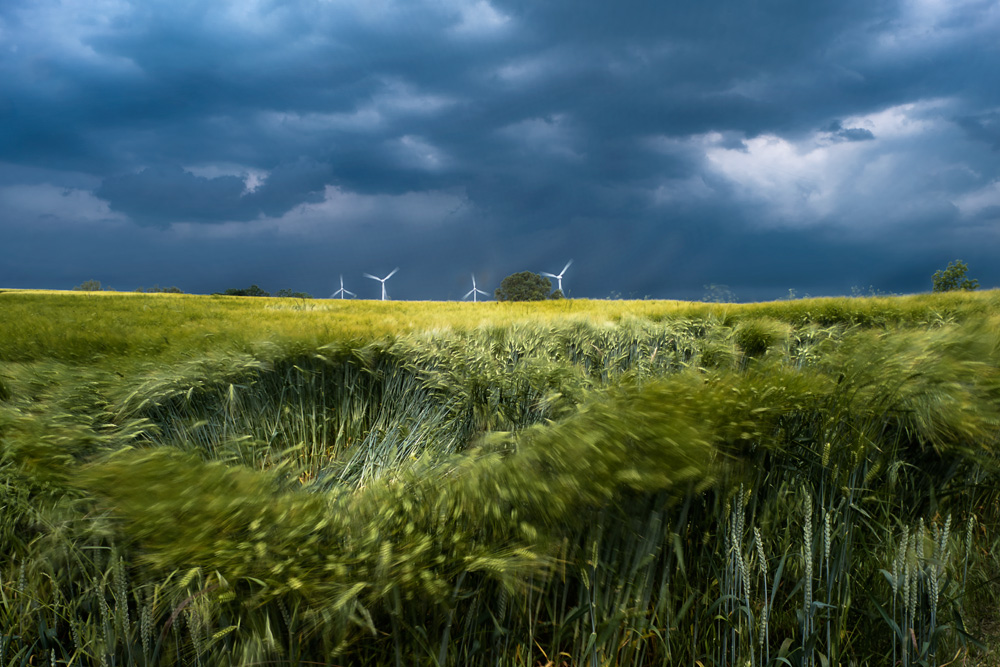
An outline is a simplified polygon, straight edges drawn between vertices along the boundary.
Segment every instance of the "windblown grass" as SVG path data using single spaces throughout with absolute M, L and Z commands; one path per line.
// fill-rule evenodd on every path
M 0 664 L 259 664 L 594 665 L 943 664 L 977 647 L 977 612 L 990 600 L 998 517 L 996 449 L 1000 410 L 1000 338 L 994 293 L 855 300 L 821 299 L 740 306 L 673 302 L 575 302 L 527 305 L 342 302 L 123 294 L 4 294 L 0 355 Z

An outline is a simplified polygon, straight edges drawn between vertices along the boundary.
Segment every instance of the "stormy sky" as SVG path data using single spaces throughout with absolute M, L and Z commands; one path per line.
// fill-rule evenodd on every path
M 557 272 L 573 258 L 563 284 L 570 297 L 702 299 L 706 285 L 725 285 L 741 301 L 865 291 L 908 293 L 930 290 L 932 272 L 959 258 L 986 288 L 1000 283 L 1000 2 L 993 0 L 731 0 L 640 2 L 545 0 L 6 0 L 0 3 L 0 288 L 69 288 L 92 278 L 121 291 L 166 284 L 200 294 L 256 284 L 269 291 L 287 288 L 325 297 L 344 284 L 362 298 L 378 298 L 381 286 L 361 274 L 400 271 L 386 285 L 392 299 L 459 299 L 476 281 L 490 293 L 504 276 L 522 270 Z

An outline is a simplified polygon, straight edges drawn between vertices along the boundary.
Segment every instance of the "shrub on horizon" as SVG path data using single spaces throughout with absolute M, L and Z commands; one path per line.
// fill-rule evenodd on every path
M 241 289 L 231 288 L 224 291 L 220 295 L 233 296 L 270 297 L 271 296 L 269 292 L 265 291 L 255 284 L 252 284 L 249 288 Z M 216 293 L 214 294 L 219 295 L 220 293 Z
M 310 299 L 314 297 L 306 292 L 297 292 L 290 289 L 281 289 L 274 295 L 278 297 L 291 298 Z
M 148 289 L 140 287 L 135 290 L 138 293 L 170 293 L 183 294 L 184 292 L 179 288 L 175 286 L 167 287 L 161 287 L 158 285 L 154 285 L 153 287 Z

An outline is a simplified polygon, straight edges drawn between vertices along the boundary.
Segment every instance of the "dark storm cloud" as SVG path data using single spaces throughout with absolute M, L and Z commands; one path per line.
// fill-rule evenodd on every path
M 228 175 L 209 178 L 198 176 L 175 165 L 142 169 L 139 173 L 110 177 L 95 191 L 97 196 L 109 202 L 111 209 L 128 215 L 138 223 L 167 226 L 175 222 L 216 222 L 252 220 L 264 216 L 280 217 L 297 205 L 322 201 L 323 190 L 331 175 L 328 167 L 307 159 L 302 159 L 294 163 L 280 165 L 272 170 L 264 183 L 250 191 L 244 178 Z
M 845 128 L 836 133 L 836 136 L 847 141 L 863 141 L 875 139 L 875 135 L 869 130 L 862 128 Z
M 169 225 L 175 221 L 202 221 L 218 219 L 222 213 L 225 218 L 246 219 L 255 217 L 252 212 L 247 216 L 241 201 L 244 188 L 243 180 L 234 176 L 226 176 L 210 179 L 198 177 L 178 167 L 158 167 L 146 169 L 136 174 L 119 176 L 108 179 L 95 193 L 100 197 L 109 201 L 112 208 L 127 214 L 141 223 L 149 222 Z
M 702 3 L 624 3 L 513 0 L 220 2 L 112 2 L 39 0 L 2 3 L 0 16 L 0 200 L 8 227 L 53 218 L 73 223 L 66 204 L 44 199 L 68 187 L 86 225 L 109 218 L 147 230 L 107 233 L 112 248 L 167 247 L 181 256 L 182 240 L 232 249 L 212 254 L 218 261 L 324 285 L 332 257 L 356 273 L 412 262 L 396 294 L 410 298 L 464 293 L 468 288 L 436 273 L 450 258 L 463 257 L 452 273 L 554 270 L 574 256 L 575 295 L 698 295 L 704 283 L 727 283 L 744 299 L 804 291 L 841 293 L 855 283 L 928 275 L 951 253 L 983 253 L 960 229 L 996 234 L 1000 90 L 993 83 L 1000 58 L 994 46 L 1000 19 L 995 3 L 910 0 L 848 0 L 837 3 L 724 0 Z M 298 259 L 281 269 L 263 254 L 279 246 Z M 225 288 L 205 274 L 202 291 Z
M 824 130 L 829 133 L 834 138 L 847 141 L 863 141 L 876 139 L 874 135 L 870 130 L 862 128 L 844 128 L 839 120 L 834 122 Z
M 995 151 L 1000 151 L 1000 112 L 993 111 L 975 116 L 965 116 L 957 118 L 956 122 L 964 129 L 970 139 L 987 144 Z

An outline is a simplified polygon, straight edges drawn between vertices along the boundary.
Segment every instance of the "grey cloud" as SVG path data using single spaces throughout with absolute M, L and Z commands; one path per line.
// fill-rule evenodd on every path
M 435 228 L 417 230 L 403 220 L 389 220 L 367 234 L 345 236 L 332 228 L 310 237 L 286 237 L 272 233 L 221 236 L 182 234 L 173 229 L 124 227 L 87 228 L 64 221 L 53 244 L 53 227 L 0 222 L 5 242 L 0 251 L 3 287 L 70 287 L 92 277 L 120 289 L 174 283 L 186 291 L 206 293 L 256 283 L 271 291 L 288 287 L 325 297 L 335 289 L 336 276 L 343 272 L 348 288 L 365 298 L 378 298 L 377 287 L 360 277 L 363 272 L 383 272 L 402 267 L 389 292 L 396 299 L 457 299 L 467 291 L 467 275 L 473 271 L 487 290 L 497 285 L 504 276 L 520 270 L 553 271 L 575 258 L 564 284 L 572 296 L 604 298 L 609 296 L 701 299 L 705 284 L 728 284 L 739 300 L 774 299 L 794 288 L 799 295 L 849 294 L 852 286 L 898 292 L 928 290 L 931 273 L 957 257 L 964 259 L 984 286 L 1000 285 L 1000 272 L 988 246 L 998 240 L 1000 228 L 985 237 L 980 229 L 963 240 L 928 219 L 916 227 L 897 227 L 872 234 L 864 240 L 852 238 L 836 228 L 756 230 L 752 224 L 753 211 L 719 202 L 705 206 L 684 208 L 659 215 L 576 218 L 571 224 L 528 225 L 513 231 L 507 221 L 462 215 Z M 44 275 L 37 272 L 37 257 L 46 257 L 50 265 Z
M 199 222 L 203 223 L 252 220 L 264 216 L 279 217 L 299 204 L 322 201 L 324 188 L 331 178 L 329 167 L 307 159 L 277 166 L 255 190 L 248 192 L 244 178 L 229 175 L 210 178 L 198 176 L 175 165 L 146 168 L 137 173 L 114 176 L 105 180 L 94 194 L 108 201 L 111 209 L 128 215 L 138 223 L 164 226 L 174 222 Z
M 843 128 L 841 121 L 833 121 L 825 130 L 833 137 L 840 140 L 849 141 L 859 141 L 874 140 L 875 136 L 870 130 L 863 128 Z
M 332 173 L 329 166 L 303 157 L 295 162 L 281 164 L 271 171 L 262 185 L 250 193 L 243 196 L 247 207 L 258 209 L 266 215 L 273 217 L 279 217 L 296 206 L 305 203 L 313 203 L 322 201 L 324 187 L 332 181 Z
M 243 180 L 235 176 L 223 176 L 210 179 L 196 176 L 178 166 L 147 168 L 135 174 L 127 174 L 106 179 L 96 192 L 97 196 L 108 201 L 112 209 L 126 214 L 141 224 L 167 225 L 175 221 L 189 221 L 202 222 L 230 219 L 249 219 L 253 217 L 242 203 L 241 198 L 244 188 Z
M 847 128 L 837 133 L 837 136 L 848 141 L 858 141 L 875 140 L 875 135 L 870 130 L 862 128 Z
M 963 116 L 955 120 L 971 140 L 984 143 L 990 145 L 993 151 L 1000 151 L 1000 112 L 992 111 L 972 116 Z
M 1000 205 L 991 205 L 983 208 L 976 212 L 972 219 L 978 221 L 984 221 L 997 223 L 1000 226 Z

